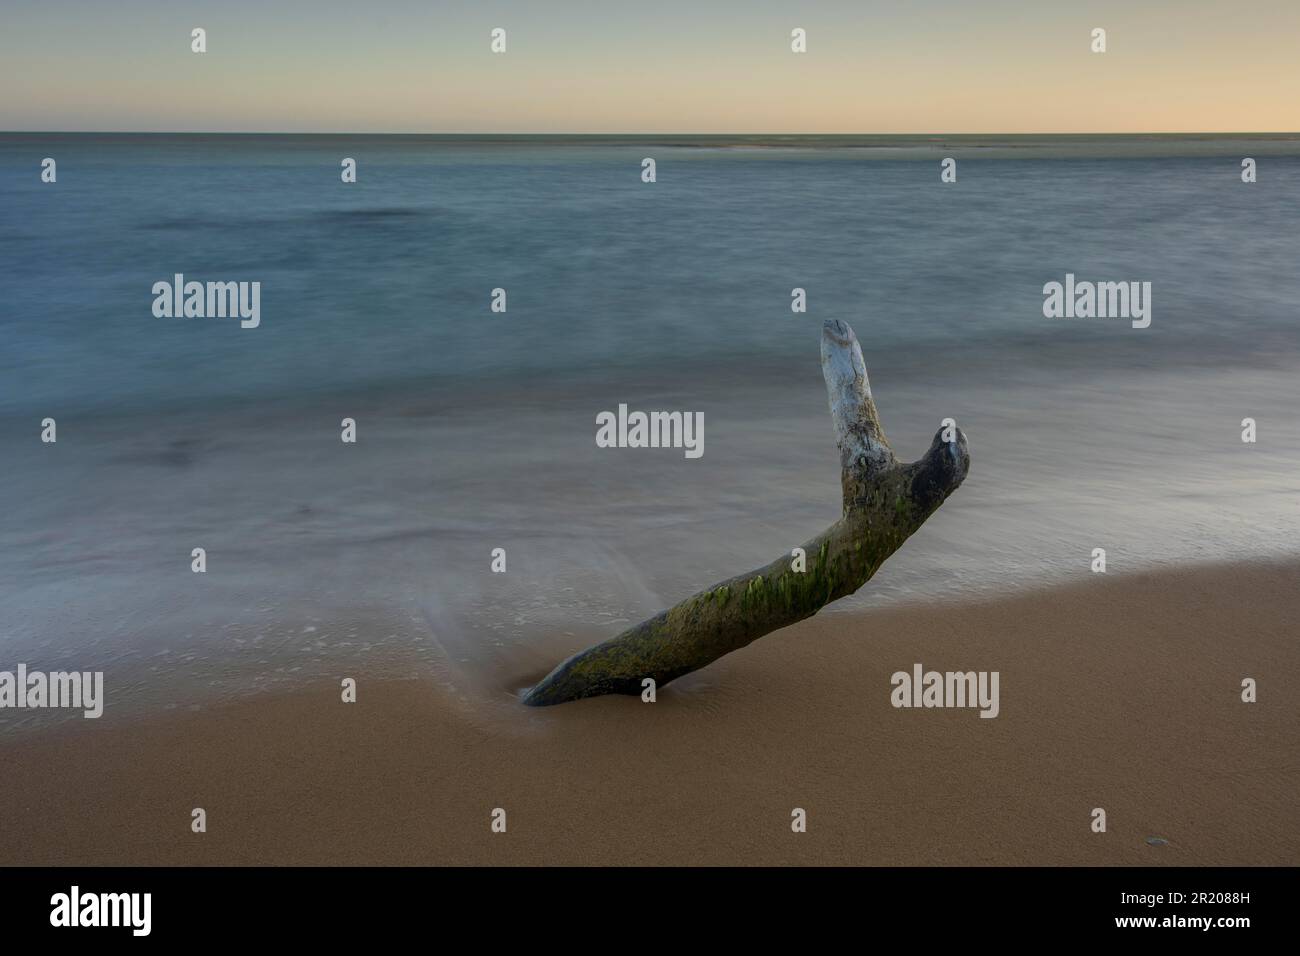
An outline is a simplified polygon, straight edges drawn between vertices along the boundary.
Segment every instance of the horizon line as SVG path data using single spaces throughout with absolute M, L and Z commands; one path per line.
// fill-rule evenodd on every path
M 370 136 L 545 137 L 573 136 L 682 137 L 761 137 L 786 138 L 887 136 L 892 137 L 1023 137 L 1046 136 L 1103 136 L 1126 137 L 1174 136 L 1300 136 L 1300 130 L 1224 130 L 1136 131 L 934 132 L 709 132 L 545 131 L 367 131 L 363 132 L 319 130 L 303 131 L 231 130 L 96 129 L 56 130 L 34 129 L 0 129 L 0 135 L 229 135 L 252 136 Z

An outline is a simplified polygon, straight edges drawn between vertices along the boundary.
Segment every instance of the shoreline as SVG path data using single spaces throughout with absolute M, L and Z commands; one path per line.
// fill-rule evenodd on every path
M 661 690 L 654 706 L 633 698 L 603 698 L 539 710 L 524 709 L 503 693 L 485 704 L 456 686 L 423 679 L 373 680 L 358 672 L 357 704 L 343 704 L 334 682 L 237 700 L 195 712 L 71 721 L 0 738 L 1 865 L 267 864 L 1071 864 L 1294 865 L 1300 862 L 1300 742 L 1293 732 L 1300 720 L 1300 651 L 1291 622 L 1300 619 L 1300 561 L 1186 567 L 1130 576 L 1090 575 L 1076 584 L 928 607 L 916 604 L 820 615 L 771 636 Z M 1001 707 L 997 719 L 980 719 L 975 710 L 898 710 L 890 705 L 890 674 L 920 663 L 927 669 L 1001 672 Z M 507 833 L 492 834 L 489 814 L 498 806 L 508 811 Z M 1258 680 L 1258 703 L 1239 700 L 1244 676 Z M 208 832 L 190 833 L 193 807 L 207 810 Z M 808 832 L 790 832 L 793 807 L 807 810 Z M 1093 808 L 1106 809 L 1108 832 L 1090 831 Z

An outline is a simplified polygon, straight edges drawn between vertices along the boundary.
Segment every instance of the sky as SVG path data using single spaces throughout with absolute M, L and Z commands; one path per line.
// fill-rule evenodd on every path
M 0 130 L 517 133 L 935 133 L 1244 132 L 1300 131 L 1300 0 L 844 0 L 771 2 L 767 0 L 556 0 L 439 2 L 422 0 L 0 0 Z M 807 54 L 791 53 L 789 36 L 796 27 L 807 31 Z M 207 31 L 207 53 L 191 53 L 191 29 Z M 1092 29 L 1106 29 L 1107 53 L 1092 53 Z M 490 32 L 505 29 L 507 52 L 491 53 Z

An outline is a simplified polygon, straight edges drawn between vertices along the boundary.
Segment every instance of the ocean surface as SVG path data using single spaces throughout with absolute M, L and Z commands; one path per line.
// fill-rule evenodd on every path
M 1106 548 L 1109 574 L 1132 574 L 1170 564 L 1300 555 L 1300 137 L 522 137 L 106 135 L 0 133 L 0 490 L 0 668 L 107 670 L 108 706 L 203 707 L 216 698 L 351 674 L 438 675 L 467 698 L 509 696 L 562 657 L 721 579 L 768 562 L 822 531 L 839 513 L 838 466 L 818 358 L 822 320 L 847 319 L 860 338 L 882 420 L 899 457 L 918 457 L 947 416 L 969 437 L 973 469 L 964 485 L 858 594 L 831 609 L 977 598 L 1089 575 L 1093 548 Z M 235 319 L 155 318 L 152 287 L 179 272 L 188 280 L 261 282 L 261 326 L 244 330 Z M 1151 327 L 1119 319 L 1044 318 L 1043 286 L 1073 273 L 1079 280 L 1151 282 Z M 705 451 L 596 448 L 596 414 L 629 408 L 703 412 Z M 940 159 L 957 159 L 957 183 L 940 183 Z M 342 158 L 357 159 L 358 182 L 340 182 Z M 1240 181 L 1245 156 L 1258 160 L 1258 183 Z M 40 182 L 42 158 L 57 160 L 57 183 Z M 356 419 L 357 443 L 340 442 L 341 419 Z M 807 289 L 807 313 L 791 312 L 792 288 Z M 507 312 L 489 310 L 492 289 L 507 289 Z M 507 573 L 491 573 L 492 549 L 506 549 Z M 1241 442 L 1244 417 L 1257 420 L 1258 442 Z M 40 441 L 44 418 L 57 420 L 57 443 Z M 641 182 L 642 158 L 655 158 L 657 182 Z M 207 572 L 191 573 L 193 548 L 206 549 Z

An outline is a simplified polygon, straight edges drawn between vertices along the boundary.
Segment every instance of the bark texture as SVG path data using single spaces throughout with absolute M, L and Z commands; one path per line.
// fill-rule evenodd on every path
M 640 694 L 647 676 L 659 687 L 769 633 L 811 616 L 826 605 L 859 589 L 964 480 L 970 466 L 966 437 L 954 426 L 947 442 L 941 427 L 925 456 L 913 463 L 898 463 L 883 431 L 872 397 L 859 344 L 849 324 L 831 319 L 823 327 L 821 354 L 833 425 L 841 455 L 842 517 L 823 533 L 802 546 L 807 556 L 806 571 L 795 571 L 788 552 L 763 568 L 728 579 L 689 598 L 650 619 L 564 661 L 524 695 L 526 705 L 545 706 L 603 694 Z

